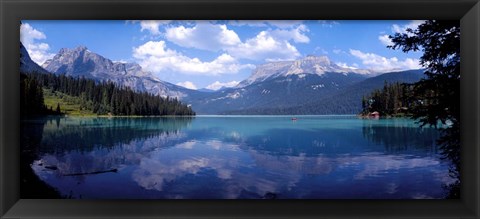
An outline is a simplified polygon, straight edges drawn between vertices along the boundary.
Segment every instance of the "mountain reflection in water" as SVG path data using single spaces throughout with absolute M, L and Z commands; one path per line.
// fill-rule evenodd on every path
M 23 121 L 22 146 L 27 142 L 37 142 L 37 158 L 32 165 L 34 172 L 44 181 L 64 194 L 74 198 L 93 199 L 234 199 L 266 198 L 295 199 L 340 199 L 344 198 L 381 199 L 443 198 L 445 192 L 442 185 L 451 181 L 448 175 L 448 162 L 440 159 L 435 141 L 440 134 L 432 128 L 418 128 L 414 121 L 405 119 L 363 120 L 352 117 L 303 116 L 293 123 L 289 117 L 241 117 L 220 117 L 172 118 L 54 118 Z

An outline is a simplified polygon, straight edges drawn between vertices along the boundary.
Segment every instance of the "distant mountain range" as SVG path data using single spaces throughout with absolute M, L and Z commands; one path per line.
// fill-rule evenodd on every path
M 89 50 L 83 46 L 72 49 L 62 49 L 51 59 L 46 61 L 41 67 L 31 60 L 25 48 L 21 44 L 21 72 L 50 72 L 54 74 L 64 74 L 69 76 L 90 78 L 99 81 L 111 81 L 121 86 L 129 87 L 137 91 L 147 92 L 165 97 L 167 96 L 180 99 L 184 103 L 190 104 L 197 114 L 344 114 L 358 113 L 361 109 L 361 98 L 374 90 L 382 87 L 385 82 L 402 82 L 411 83 L 420 80 L 423 76 L 423 70 L 414 70 L 379 74 L 367 69 L 357 69 L 341 67 L 332 62 L 325 56 L 308 56 L 300 60 L 290 61 L 272 62 L 257 66 L 250 77 L 242 81 L 235 87 L 222 89 L 215 91 L 206 89 L 192 90 L 160 80 L 136 63 L 114 62 Z
M 64 74 L 69 76 L 90 78 L 99 81 L 111 81 L 123 86 L 129 87 L 137 91 L 144 91 L 165 97 L 168 96 L 181 99 L 187 95 L 191 90 L 161 80 L 155 77 L 150 73 L 143 70 L 141 66 L 135 63 L 114 62 L 104 57 L 92 52 L 85 47 L 81 46 L 73 49 L 62 48 L 53 58 L 46 61 L 42 66 L 46 70 L 55 74 Z
M 184 99 L 199 113 L 204 114 L 354 114 L 361 111 L 361 98 L 374 90 L 383 87 L 385 82 L 414 83 L 423 77 L 423 70 L 414 70 L 379 74 L 371 70 L 347 68 L 341 67 L 333 63 L 325 56 L 318 57 L 314 56 L 308 56 L 302 59 L 293 61 L 272 62 L 257 66 L 250 77 L 242 81 L 235 87 L 215 92 L 209 95 L 198 96 L 192 95 Z
M 286 61 L 272 62 L 257 66 L 251 76 L 245 80 L 239 83 L 238 87 L 242 87 L 247 86 L 251 84 L 262 82 L 274 78 L 288 77 L 296 74 L 300 79 L 307 75 L 316 75 L 321 76 L 326 73 L 338 73 L 347 74 L 351 73 L 360 74 L 370 74 L 374 73 L 373 71 L 364 69 L 357 69 L 341 67 L 336 64 L 331 62 L 328 57 L 324 56 L 314 56 L 310 55 L 302 59 L 293 61 Z
M 362 109 L 361 101 L 363 96 L 366 96 L 376 89 L 380 89 L 384 86 L 385 82 L 390 83 L 398 82 L 401 83 L 413 83 L 418 81 L 424 77 L 423 70 L 409 70 L 407 71 L 395 72 L 382 74 L 378 76 L 367 78 L 344 86 L 326 95 L 321 95 L 311 96 L 311 99 L 302 98 L 306 100 L 294 106 L 278 107 L 274 105 L 259 107 L 253 107 L 243 110 L 239 109 L 224 112 L 224 114 L 287 114 L 295 115 L 334 114 L 358 114 Z

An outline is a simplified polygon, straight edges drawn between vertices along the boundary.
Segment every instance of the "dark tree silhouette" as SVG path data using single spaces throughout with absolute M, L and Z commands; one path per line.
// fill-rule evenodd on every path
M 128 116 L 132 115 L 157 116 L 171 115 L 182 116 L 190 116 L 195 114 L 191 107 L 182 103 L 175 98 L 165 98 L 145 92 L 137 92 L 127 87 L 118 86 L 112 82 L 97 82 L 91 79 L 71 77 L 71 76 L 35 73 L 21 74 L 22 79 L 22 114 L 26 115 L 33 114 L 41 115 L 44 114 L 61 114 L 60 110 L 60 105 L 58 104 L 55 112 L 48 112 L 44 104 L 42 88 L 48 89 L 53 93 L 57 92 L 74 97 L 80 102 L 80 108 L 90 110 L 99 115 L 113 115 Z
M 383 89 L 377 89 L 368 95 L 362 97 L 362 115 L 368 115 L 373 112 L 379 112 L 383 116 L 401 116 L 405 115 L 407 109 L 413 106 L 413 103 L 409 102 L 407 96 L 410 95 L 409 89 L 411 85 L 404 83 L 390 83 L 385 82 Z
M 56 111 L 59 115 L 61 112 L 60 105 L 61 104 L 57 103 Z
M 21 97 L 21 111 L 22 115 L 37 115 L 42 114 L 47 110 L 44 104 L 43 93 L 41 85 L 35 80 L 31 78 L 21 75 L 20 87 Z
M 418 51 L 424 52 L 420 59 L 420 63 L 426 70 L 425 74 L 427 77 L 418 82 L 413 85 L 413 96 L 420 102 L 411 109 L 412 117 L 419 120 L 422 126 L 428 125 L 436 127 L 442 130 L 442 135 L 437 141 L 441 148 L 444 158 L 452 161 L 451 175 L 456 178 L 456 182 L 450 185 L 450 193 L 447 198 L 459 198 L 460 179 L 459 175 L 460 169 L 460 80 L 460 26 L 459 21 L 448 21 L 430 20 L 423 23 L 415 30 L 407 29 L 405 33 L 397 33 L 393 36 L 389 36 L 393 43 L 389 48 L 396 49 L 401 49 L 403 52 Z

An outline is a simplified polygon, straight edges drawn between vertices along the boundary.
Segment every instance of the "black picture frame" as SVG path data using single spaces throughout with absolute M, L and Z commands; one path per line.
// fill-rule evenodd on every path
M 478 0 L 322 0 L 171 0 L 116 0 L 0 0 L 1 31 L 0 46 L 0 100 L 1 106 L 0 123 L 0 172 L 1 176 L 0 195 L 0 217 L 5 218 L 211 218 L 480 218 L 479 194 L 480 161 L 479 147 L 480 79 L 480 4 Z M 19 28 L 20 20 L 59 19 L 65 20 L 72 19 L 92 20 L 176 19 L 208 20 L 213 19 L 251 19 L 260 20 L 283 19 L 306 19 L 310 20 L 325 19 L 357 20 L 380 19 L 456 19 L 461 20 L 461 121 L 462 129 L 461 168 L 461 199 L 457 200 L 156 200 L 152 201 L 138 200 L 64 200 L 20 199 L 19 176 L 19 120 Z

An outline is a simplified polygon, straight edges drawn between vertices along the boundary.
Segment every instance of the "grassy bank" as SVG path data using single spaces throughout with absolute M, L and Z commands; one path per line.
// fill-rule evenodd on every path
M 49 89 L 43 89 L 44 96 L 44 100 L 46 107 L 55 111 L 58 104 L 60 107 L 60 111 L 66 115 L 79 116 L 98 116 L 94 113 L 90 110 L 88 110 L 83 106 L 81 104 L 82 100 L 78 97 L 71 96 L 60 92 L 53 92 Z
M 80 97 L 71 96 L 57 91 L 52 93 L 51 89 L 47 89 L 43 88 L 44 98 L 44 102 L 47 108 L 55 111 L 58 104 L 60 107 L 60 111 L 65 115 L 71 116 L 94 117 L 99 117 L 132 118 L 155 117 L 193 117 L 191 116 L 185 116 L 165 115 L 161 116 L 143 115 L 113 115 L 97 114 L 92 111 L 87 109 L 87 107 L 80 104 L 83 102 Z

